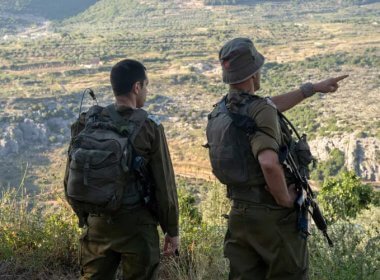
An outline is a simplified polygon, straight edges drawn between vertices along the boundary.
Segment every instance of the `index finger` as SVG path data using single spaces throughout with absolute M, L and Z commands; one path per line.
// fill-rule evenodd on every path
M 335 82 L 338 82 L 348 77 L 350 75 L 347 74 L 345 75 L 339 76 L 335 78 L 333 78 Z

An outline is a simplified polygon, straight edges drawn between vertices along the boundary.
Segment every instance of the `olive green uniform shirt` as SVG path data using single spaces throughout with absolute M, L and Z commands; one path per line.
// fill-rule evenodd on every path
M 178 201 L 174 173 L 163 126 L 152 117 L 148 117 L 134 141 L 134 146 L 138 155 L 143 157 L 152 177 L 155 188 L 155 196 L 158 206 L 158 221 L 164 233 L 168 233 L 171 237 L 178 236 L 179 232 L 178 220 L 179 218 Z M 72 137 L 76 136 L 84 127 L 84 122 L 85 114 L 82 114 L 81 119 L 72 125 Z M 128 107 L 118 105 L 117 110 L 121 115 L 127 119 L 133 113 L 133 109 Z M 68 161 L 64 180 L 65 190 L 67 185 L 69 168 L 69 159 Z
M 269 148 L 278 154 L 281 142 L 281 131 L 276 108 L 275 106 L 269 98 L 261 98 L 249 104 L 248 112 L 249 116 L 255 121 L 257 126 L 265 132 L 258 131 L 250 137 L 251 149 L 256 160 L 260 152 Z M 237 112 L 239 106 L 246 104 L 249 98 L 249 94 L 243 93 L 239 90 L 231 89 L 228 95 L 227 107 L 233 112 Z

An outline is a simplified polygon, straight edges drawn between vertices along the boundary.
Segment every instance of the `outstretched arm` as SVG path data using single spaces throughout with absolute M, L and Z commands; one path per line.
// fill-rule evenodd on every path
M 338 82 L 348 77 L 348 75 L 344 75 L 339 77 L 331 78 L 327 79 L 317 83 L 313 84 L 310 92 L 306 93 L 300 89 L 295 90 L 281 95 L 275 96 L 271 98 L 273 102 L 277 108 L 280 112 L 284 112 L 293 107 L 302 101 L 306 98 L 311 96 L 318 92 L 324 93 L 335 92 L 339 87 Z

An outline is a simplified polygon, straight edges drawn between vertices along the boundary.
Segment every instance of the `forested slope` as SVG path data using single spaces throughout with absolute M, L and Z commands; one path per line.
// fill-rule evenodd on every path
M 66 0 L 62 1 L 40 0 L 0 0 L 0 12 L 16 13 L 23 14 L 31 14 L 49 19 L 61 19 L 72 16 L 80 12 L 86 10 L 90 6 L 98 0 Z
M 256 4 L 266 2 L 275 2 L 277 1 L 256 0 L 203 0 L 204 4 L 209 5 L 229 5 L 250 4 Z M 345 5 L 359 5 L 373 3 L 378 2 L 378 0 L 332 0 L 329 2 L 334 3 L 336 3 Z M 308 2 L 312 2 L 315 0 L 292 0 L 290 1 L 294 4 L 298 4 Z

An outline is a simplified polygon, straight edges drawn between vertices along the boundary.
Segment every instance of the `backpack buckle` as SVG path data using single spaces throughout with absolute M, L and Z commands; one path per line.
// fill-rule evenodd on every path
M 88 186 L 88 176 L 90 168 L 90 165 L 88 161 L 86 161 L 84 165 L 84 185 L 87 186 Z
M 206 143 L 201 145 L 203 148 L 209 149 L 210 147 L 209 143 Z
M 118 128 L 120 134 L 124 136 L 128 136 L 129 132 L 128 133 L 129 129 L 128 131 L 128 126 L 120 126 L 119 129 Z

